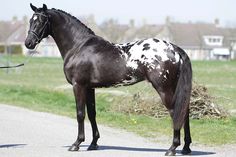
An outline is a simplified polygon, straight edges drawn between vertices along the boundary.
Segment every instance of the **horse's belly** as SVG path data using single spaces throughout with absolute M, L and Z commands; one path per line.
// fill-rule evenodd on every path
M 125 79 L 121 80 L 121 81 L 116 83 L 113 85 L 114 87 L 125 86 L 132 85 L 141 81 L 142 81 L 142 80 L 135 78 L 137 77 L 131 76 L 129 77 L 128 77 Z
M 101 79 L 97 79 L 95 78 L 91 79 L 91 85 L 94 87 L 116 87 L 132 85 L 141 81 L 144 80 L 143 78 L 131 75 L 128 75 L 128 74 L 124 76 L 119 78 L 118 80 L 116 76 L 113 77 L 113 78 L 103 79 L 99 80 Z

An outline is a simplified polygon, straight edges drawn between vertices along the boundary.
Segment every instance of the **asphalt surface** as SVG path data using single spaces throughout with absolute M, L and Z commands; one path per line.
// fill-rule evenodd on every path
M 86 151 L 87 148 L 91 141 L 91 129 L 90 124 L 86 123 L 86 141 L 82 143 L 80 151 L 76 152 L 71 152 L 67 151 L 68 147 L 74 142 L 77 134 L 77 125 L 76 120 L 61 116 L 46 113 L 36 112 L 21 108 L 0 104 L 0 157 L 153 157 L 164 156 L 165 153 L 170 144 L 155 143 L 131 133 L 121 130 L 99 125 L 99 129 L 101 137 L 99 141 L 99 150 L 95 151 Z M 191 156 L 222 157 L 227 156 L 231 157 L 236 156 L 236 145 L 229 145 L 221 147 L 206 147 L 197 145 L 193 145 L 191 148 L 193 151 Z M 182 146 L 177 149 L 177 156 L 181 155 L 180 152 Z

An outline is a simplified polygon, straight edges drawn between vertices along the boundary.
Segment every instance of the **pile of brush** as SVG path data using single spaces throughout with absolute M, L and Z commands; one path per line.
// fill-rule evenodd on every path
M 193 86 L 191 95 L 190 106 L 190 118 L 194 119 L 211 118 L 223 118 L 227 117 L 228 113 L 225 110 L 214 103 L 214 98 L 211 96 L 209 94 L 206 87 L 194 83 Z M 141 97 L 142 93 L 138 92 L 128 99 L 122 99 L 118 106 L 114 107 L 116 111 L 123 112 L 129 114 L 134 114 L 145 115 L 157 118 L 161 118 L 162 117 L 170 115 L 164 105 L 162 105 L 161 101 L 159 98 L 153 97 L 145 98 Z
M 199 85 L 198 85 L 195 83 L 194 82 L 191 95 L 190 106 L 190 117 L 194 119 L 207 118 L 223 118 L 227 117 L 228 114 L 227 111 L 215 104 L 213 100 L 214 98 L 211 96 L 209 94 L 206 87 Z

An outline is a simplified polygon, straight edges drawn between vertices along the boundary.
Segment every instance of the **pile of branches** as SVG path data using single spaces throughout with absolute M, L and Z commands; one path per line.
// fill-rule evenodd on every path
M 211 118 L 223 118 L 227 117 L 228 113 L 213 102 L 214 98 L 211 96 L 209 94 L 206 87 L 194 83 L 193 86 L 191 95 L 190 106 L 190 118 L 194 119 Z M 116 106 L 115 110 L 129 114 L 135 114 L 151 116 L 151 117 L 158 118 L 164 117 L 169 115 L 169 112 L 161 102 L 160 98 L 154 97 L 145 98 L 141 97 L 142 93 L 138 92 L 131 97 L 133 98 L 127 99 L 122 99 L 120 103 Z
M 210 96 L 208 92 L 206 87 L 199 85 L 198 85 L 195 83 L 194 82 L 191 95 L 190 106 L 190 117 L 194 119 L 209 118 L 223 118 L 227 117 L 228 114 L 227 111 L 214 103 L 214 97 Z

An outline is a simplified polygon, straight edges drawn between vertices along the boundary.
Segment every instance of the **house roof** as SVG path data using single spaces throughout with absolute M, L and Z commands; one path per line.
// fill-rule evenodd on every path
M 107 37 L 106 36 L 103 31 L 99 28 L 95 21 L 94 17 L 91 15 L 93 17 L 90 17 L 90 16 L 86 18 L 87 17 L 80 17 L 78 18 L 79 20 L 90 28 L 91 28 L 92 31 L 96 34 L 103 37 Z
M 236 28 L 221 28 L 221 32 L 222 31 L 224 35 L 224 39 L 223 44 L 225 47 L 230 47 L 232 42 L 235 43 L 236 43 Z
M 21 28 L 23 23 L 22 21 L 0 21 L 0 41 L 1 43 L 5 43 L 7 41 L 8 37 L 15 33 L 18 29 L 23 29 Z
M 24 43 L 25 40 L 27 35 L 28 23 L 27 24 L 22 21 L 13 21 L 15 22 L 7 21 L 0 21 L 0 43 L 8 43 L 15 44 Z M 48 37 L 43 41 L 50 44 L 55 42 L 54 41 L 52 37 Z
M 173 42 L 177 44 L 178 45 L 185 47 L 200 47 L 205 48 L 210 46 L 205 45 L 204 41 L 203 40 L 203 36 L 213 36 L 211 35 L 218 36 L 224 36 L 224 34 L 215 24 L 199 23 L 170 23 L 168 26 L 170 33 L 172 37 Z
M 164 26 L 165 25 L 144 25 L 140 27 L 131 27 L 124 33 L 123 42 L 129 42 L 134 40 L 135 39 L 142 39 L 156 36 L 157 35 L 161 32 Z
M 27 28 L 25 24 L 20 24 L 16 30 L 9 36 L 8 37 L 6 41 L 9 43 L 24 43 L 26 37 L 26 33 L 27 29 L 26 31 Z

